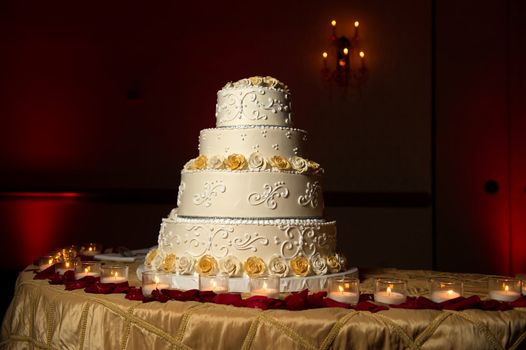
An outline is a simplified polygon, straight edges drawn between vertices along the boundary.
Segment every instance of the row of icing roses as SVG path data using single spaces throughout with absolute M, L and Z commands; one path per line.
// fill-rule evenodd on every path
M 301 174 L 307 173 L 314 174 L 323 173 L 323 170 L 318 163 L 298 156 L 293 156 L 288 159 L 278 155 L 273 156 L 267 159 L 258 152 L 254 152 L 249 156 L 248 161 L 243 154 L 232 154 L 225 158 L 217 155 L 209 158 L 204 155 L 200 155 L 196 158 L 192 159 L 185 164 L 184 169 L 189 170 L 219 169 L 236 170 L 263 170 L 270 169 L 278 171 L 294 171 Z
M 201 257 L 196 261 L 193 257 L 186 255 L 176 258 L 174 253 L 163 256 L 155 249 L 149 252 L 145 260 L 145 265 L 168 273 L 189 274 L 196 272 L 202 275 L 214 275 L 218 273 L 223 273 L 233 277 L 237 276 L 241 276 L 243 272 L 250 277 L 255 277 L 267 274 L 277 275 L 281 277 L 285 277 L 289 275 L 290 270 L 294 276 L 323 275 L 328 273 L 336 273 L 345 270 L 347 265 L 345 257 L 339 253 L 332 256 L 324 257 L 317 253 L 309 259 L 302 255 L 298 255 L 287 262 L 284 258 L 276 255 L 271 258 L 267 265 L 260 257 L 254 256 L 250 257 L 242 264 L 239 259 L 233 256 L 228 256 L 218 261 L 213 257 L 209 255 L 205 255 Z

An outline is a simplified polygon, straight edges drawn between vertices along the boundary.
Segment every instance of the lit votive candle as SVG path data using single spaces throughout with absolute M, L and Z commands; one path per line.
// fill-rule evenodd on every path
M 66 260 L 75 260 L 78 254 L 78 247 L 73 245 L 65 248 L 63 248 L 61 250 L 61 254 L 63 259 Z
M 143 295 L 147 297 L 151 296 L 152 292 L 155 290 L 170 289 L 170 276 L 167 274 L 155 271 L 146 271 L 142 273 L 142 285 L 141 287 Z
M 61 275 L 65 274 L 65 272 L 70 271 L 74 271 L 75 269 L 75 262 L 73 261 L 67 260 L 56 264 L 55 272 L 56 271 L 59 275 Z
M 77 280 L 86 277 L 90 276 L 95 277 L 100 277 L 101 273 L 100 272 L 101 264 L 98 262 L 81 262 L 83 263 L 77 265 L 76 270 L 75 277 Z
M 204 291 L 212 291 L 218 294 L 228 292 L 229 288 L 229 275 L 214 275 L 212 276 L 199 276 L 199 290 Z
M 328 284 L 328 297 L 333 300 L 344 303 L 350 304 L 354 304 L 358 303 L 360 294 L 359 291 L 359 280 L 355 278 L 343 277 L 337 277 L 329 279 Z
M 96 255 L 101 253 L 102 248 L 100 244 L 94 243 L 88 243 L 81 248 L 80 254 L 85 257 L 92 257 Z
M 406 301 L 407 297 L 407 282 L 403 280 L 392 279 L 377 279 L 375 286 L 374 300 L 377 302 L 387 304 L 400 304 Z
M 38 267 L 38 270 L 41 271 L 45 270 L 55 264 L 55 260 L 53 256 L 49 255 L 51 256 L 44 256 L 38 259 L 38 260 L 36 263 Z
M 271 298 L 278 298 L 280 291 L 280 280 L 279 276 L 272 275 L 269 276 L 254 277 L 250 279 L 250 292 L 251 296 L 265 296 Z
M 128 266 L 101 266 L 101 276 L 100 283 L 122 283 L 128 281 Z
M 430 296 L 431 300 L 437 303 L 443 302 L 449 300 L 462 296 L 463 292 L 463 284 L 460 280 L 452 278 L 438 278 L 430 280 Z
M 488 294 L 491 299 L 501 301 L 509 302 L 517 300 L 521 295 L 521 281 L 517 279 L 509 278 L 491 278 L 489 282 Z

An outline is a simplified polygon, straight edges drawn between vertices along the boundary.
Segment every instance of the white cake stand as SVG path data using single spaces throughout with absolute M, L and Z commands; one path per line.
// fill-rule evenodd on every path
M 318 276 L 296 277 L 287 277 L 279 279 L 281 284 L 280 289 L 281 292 L 291 292 L 300 291 L 307 289 L 315 291 L 318 290 L 326 290 L 328 279 L 332 277 L 347 276 L 358 277 L 358 268 L 352 267 L 346 271 L 332 274 Z M 171 284 L 173 288 L 182 290 L 197 289 L 199 288 L 199 279 L 198 275 L 183 275 L 171 274 Z M 229 292 L 249 292 L 249 277 L 231 277 L 229 280 Z M 136 273 L 139 280 L 142 280 L 142 272 L 148 270 L 141 264 L 137 269 Z

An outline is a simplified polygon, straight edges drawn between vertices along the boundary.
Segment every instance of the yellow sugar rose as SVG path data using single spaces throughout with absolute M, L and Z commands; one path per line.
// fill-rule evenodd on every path
M 324 171 L 318 163 L 311 160 L 308 160 L 308 167 L 310 172 L 314 174 L 323 173 Z
M 245 262 L 243 266 L 245 272 L 251 277 L 255 277 L 260 276 L 264 274 L 266 270 L 266 266 L 264 262 L 261 258 L 254 256 L 248 258 Z
M 207 157 L 204 155 L 199 155 L 198 157 L 194 159 L 193 163 L 191 164 L 191 168 L 194 170 L 201 170 L 206 168 L 207 162 Z
M 339 260 L 337 256 L 328 256 L 327 259 L 327 265 L 328 267 L 330 272 L 333 273 L 339 272 L 341 269 L 341 265 Z
M 176 263 L 176 255 L 174 254 L 168 254 L 164 259 L 161 264 L 160 263 L 159 269 L 165 272 L 173 272 L 175 271 Z
M 308 275 L 310 270 L 310 266 L 309 262 L 307 258 L 301 255 L 299 255 L 291 260 L 290 263 L 291 269 L 297 277 L 298 276 L 306 276 Z
M 157 249 L 153 249 L 149 251 L 145 258 L 145 265 L 147 266 L 151 266 L 154 259 L 157 255 Z
M 204 276 L 213 275 L 217 273 L 218 269 L 218 264 L 215 258 L 209 255 L 204 255 L 198 260 L 197 264 L 196 269 L 199 274 Z
M 230 154 L 224 162 L 226 168 L 232 170 L 240 170 L 245 168 L 247 164 L 246 160 L 244 156 L 240 154 Z
M 277 155 L 270 158 L 269 162 L 273 168 L 280 170 L 290 170 L 291 168 L 291 166 L 288 160 L 281 156 Z

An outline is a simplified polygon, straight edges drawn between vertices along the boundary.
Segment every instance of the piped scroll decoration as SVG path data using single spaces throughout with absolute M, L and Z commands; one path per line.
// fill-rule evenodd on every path
M 214 181 L 210 182 L 206 181 L 204 185 L 204 190 L 202 193 L 194 194 L 193 197 L 193 204 L 198 205 L 204 204 L 205 207 L 210 207 L 212 203 L 213 198 L 217 197 L 219 193 L 224 193 L 226 190 L 226 186 L 220 181 Z
M 264 191 L 261 193 L 254 192 L 248 195 L 248 203 L 254 206 L 265 204 L 266 207 L 270 209 L 276 209 L 277 207 L 276 198 L 287 198 L 289 194 L 289 190 L 285 187 L 285 183 L 280 181 L 275 183 L 272 185 L 268 184 L 264 184 Z

